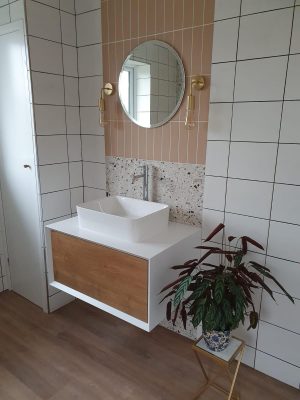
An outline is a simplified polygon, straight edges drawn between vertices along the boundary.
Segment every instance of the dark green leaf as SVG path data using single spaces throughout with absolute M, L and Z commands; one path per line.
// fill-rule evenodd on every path
M 218 276 L 215 283 L 214 292 L 214 299 L 218 305 L 219 304 L 220 304 L 223 298 L 224 292 L 224 282 L 221 275 L 219 276 Z
M 174 305 L 175 307 L 179 305 L 185 294 L 193 278 L 191 277 L 193 276 L 186 276 L 180 284 L 175 294 L 174 299 Z

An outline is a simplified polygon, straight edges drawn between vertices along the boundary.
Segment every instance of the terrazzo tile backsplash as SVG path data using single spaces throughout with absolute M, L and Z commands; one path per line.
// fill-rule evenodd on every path
M 129 197 L 142 199 L 143 179 L 138 179 L 133 184 L 132 180 L 134 175 L 141 174 L 142 165 L 149 165 L 149 200 L 170 205 L 170 220 L 176 222 L 190 224 L 196 226 L 200 226 L 201 222 L 205 168 L 204 165 L 166 162 L 162 161 L 148 161 L 131 158 L 114 157 L 110 156 L 106 158 L 107 192 L 111 195 L 123 195 Z

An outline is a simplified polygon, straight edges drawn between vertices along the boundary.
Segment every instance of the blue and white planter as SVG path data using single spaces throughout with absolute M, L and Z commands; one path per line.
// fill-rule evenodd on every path
M 228 331 L 218 331 L 214 330 L 212 331 L 206 331 L 208 332 L 203 331 L 203 336 L 206 344 L 210 350 L 218 352 L 223 351 L 229 345 L 231 338 L 231 331 L 227 330 Z

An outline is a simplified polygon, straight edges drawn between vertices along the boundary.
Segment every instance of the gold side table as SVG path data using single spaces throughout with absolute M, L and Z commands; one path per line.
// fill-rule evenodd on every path
M 227 400 L 239 400 L 240 396 L 234 390 L 235 385 L 242 358 L 244 353 L 245 346 L 245 342 L 235 337 L 232 337 L 231 341 L 226 349 L 220 352 L 213 351 L 208 348 L 202 335 L 199 340 L 193 344 L 193 349 L 204 376 L 206 382 L 200 389 L 200 391 L 194 399 L 195 400 L 202 396 L 205 390 L 211 387 L 228 396 Z M 230 391 L 227 390 L 215 383 L 215 379 L 210 379 L 205 369 L 201 360 L 201 357 L 206 357 L 210 359 L 220 366 L 225 369 L 228 378 L 230 383 Z

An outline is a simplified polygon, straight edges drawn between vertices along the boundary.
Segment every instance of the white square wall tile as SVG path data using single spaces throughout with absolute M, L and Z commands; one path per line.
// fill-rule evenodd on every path
M 32 71 L 33 70 L 41 72 L 45 72 L 62 75 L 63 73 L 62 55 L 61 44 L 52 42 L 46 40 L 33 37 L 29 37 L 30 58 Z
M 82 188 L 77 188 L 71 189 L 71 207 L 72 213 L 76 213 L 77 211 L 76 206 L 83 203 L 83 188 L 81 187 Z
M 242 0 L 242 14 L 256 13 L 271 10 L 283 8 L 293 6 L 294 2 L 294 0 Z
M 76 16 L 77 22 L 77 45 L 80 46 L 88 45 L 92 44 L 101 43 L 102 41 L 101 28 L 100 24 L 101 18 L 101 14 L 100 10 L 96 10 L 82 14 Z
M 241 215 L 237 215 L 228 213 L 225 213 L 226 236 L 230 235 L 238 237 L 243 236 L 248 236 L 255 240 L 259 243 L 265 248 L 267 243 L 269 223 L 269 221 L 257 218 L 250 217 Z M 255 251 L 261 253 L 265 253 L 265 251 L 257 248 L 249 244 L 249 250 Z
M 226 63 L 213 64 L 211 70 L 211 81 L 210 102 L 232 102 L 233 100 L 234 81 L 235 67 L 235 63 L 231 62 Z
M 291 48 L 291 53 L 300 53 L 300 7 L 296 7 L 295 10 L 294 20 L 292 37 Z
M 34 108 L 35 124 L 36 128 L 36 134 L 41 135 L 49 135 L 66 134 L 65 111 L 64 106 L 38 105 L 35 105 Z
M 273 220 L 291 223 L 300 225 L 300 207 L 299 209 L 300 201 L 300 186 L 287 185 L 281 184 L 275 184 L 273 200 L 272 211 L 271 219 Z
M 279 148 L 276 173 L 275 180 L 278 183 L 282 183 L 300 185 L 300 173 L 299 175 L 300 167 L 300 144 L 280 144 Z
M 68 153 L 69 161 L 80 161 L 82 157 L 81 148 L 81 139 L 80 135 L 69 135 L 67 136 L 68 148 Z
M 67 162 L 68 160 L 67 147 L 67 143 L 65 135 L 57 135 L 53 136 L 37 136 L 37 148 L 39 164 L 41 165 L 46 164 L 60 163 Z
M 289 54 L 290 37 L 293 15 L 293 8 L 288 9 L 280 10 L 265 13 L 261 13 L 242 17 L 240 22 L 239 41 L 238 59 L 246 59 L 284 55 Z
M 62 76 L 40 73 L 36 72 L 32 72 L 32 81 L 34 101 L 35 105 L 36 104 L 64 105 L 64 95 L 63 78 Z
M 287 361 L 297 366 L 300 366 L 300 352 L 294 350 L 300 348 L 300 335 L 270 324 L 261 321 L 259 325 L 258 338 L 258 343 L 257 348 L 267 353 L 284 361 Z
M 104 190 L 96 189 L 92 188 L 84 187 L 84 201 L 90 201 L 106 197 L 106 191 Z
M 275 58 L 270 58 L 245 61 L 239 61 L 237 64 L 236 78 L 235 93 L 235 101 L 258 101 L 281 100 L 283 96 L 287 61 L 287 57 L 273 57 Z M 276 85 L 273 84 L 276 80 Z
M 226 202 L 226 211 L 234 213 L 257 217 L 266 219 L 270 217 L 270 213 L 272 197 L 273 184 L 264 182 L 248 181 L 237 179 L 228 179 Z
M 229 151 L 229 142 L 225 141 L 207 141 L 206 160 L 206 174 L 208 175 L 223 176 L 227 176 L 228 159 Z
M 39 2 L 44 4 L 47 5 L 51 6 L 58 9 L 59 7 L 59 0 L 40 0 Z M 8 0 L 11 2 L 14 0 Z
M 4 6 L 10 3 L 9 2 L 8 0 L 7 0 L 0 0 L 0 7 Z
M 214 19 L 217 20 L 235 17 L 239 15 L 240 13 L 240 8 L 241 0 L 215 0 L 215 12 Z
M 104 136 L 103 136 L 82 135 L 82 153 L 83 161 L 89 161 L 96 162 L 105 163 L 105 149 Z
M 74 76 L 74 77 L 78 76 L 77 63 L 77 51 L 76 47 L 71 46 L 67 45 L 63 45 L 63 58 L 64 74 L 70 76 Z
M 69 188 L 69 175 L 68 164 L 54 164 L 52 165 L 40 166 L 39 169 L 41 193 L 45 193 L 62 190 Z
M 78 48 L 78 60 L 79 76 L 81 77 L 97 75 L 103 75 L 102 62 L 102 46 L 98 44 L 96 45 L 87 46 Z
M 261 312 L 260 315 L 260 319 L 264 321 L 292 331 L 296 333 L 300 334 L 300 321 L 299 317 L 300 313 L 300 300 L 295 299 L 293 304 L 286 296 L 282 294 L 274 293 L 275 302 L 266 291 L 263 291 Z M 266 284 L 268 284 L 270 280 L 265 279 Z M 289 293 L 289 288 L 285 288 Z
M 285 95 L 285 99 L 288 100 L 300 100 L 300 81 L 299 77 L 300 63 L 300 54 L 296 55 L 291 55 L 289 61 L 287 78 Z
M 99 95 L 102 85 L 102 81 L 103 83 L 102 77 L 97 76 L 95 77 L 79 78 L 79 82 L 80 102 L 81 106 L 96 106 L 98 105 Z M 111 100 L 107 97 L 105 101 Z
M 94 10 L 98 8 L 100 8 L 101 4 L 100 5 L 100 0 L 83 0 L 85 1 L 79 0 L 75 0 L 76 11 L 78 14 L 80 13 L 89 11 Z
M 267 143 L 231 142 L 230 155 L 228 176 L 234 178 L 248 179 L 262 181 L 268 181 L 273 182 L 277 150 L 277 144 Z
M 64 79 L 65 91 L 65 104 L 71 106 L 78 106 L 79 104 L 79 99 L 78 84 L 78 80 L 77 78 L 67 77 L 65 75 Z
M 280 142 L 285 143 L 300 143 L 299 127 L 300 125 L 300 101 L 285 101 L 284 103 L 283 110 L 281 130 L 280 138 Z
M 75 14 L 75 0 L 60 0 L 60 6 L 61 10 L 63 10 L 69 12 L 73 14 Z
M 0 25 L 3 25 L 8 23 L 10 22 L 9 5 L 0 8 Z
M 31 0 L 28 0 L 26 3 L 28 24 L 27 27 L 29 35 L 37 36 L 38 37 L 60 42 L 61 38 L 60 19 L 59 10 L 47 6 Z
M 300 298 L 299 288 L 300 276 L 300 263 L 297 263 L 289 261 L 281 260 L 273 257 L 267 256 L 266 266 L 271 270 L 272 275 L 277 279 L 290 294 L 293 297 Z M 270 280 L 268 280 L 269 287 L 273 290 L 277 292 L 282 293 L 281 289 L 274 283 Z
M 79 136 L 80 132 L 80 120 L 79 107 L 66 107 L 66 119 L 67 129 L 67 133 L 71 135 L 78 134 Z
M 70 179 L 70 187 L 73 188 L 78 187 L 83 185 L 83 181 L 82 176 L 83 173 L 82 168 L 82 162 L 71 162 L 69 163 Z
M 217 62 L 234 61 L 236 58 L 236 54 L 238 38 L 239 19 L 237 18 L 215 22 L 214 26 L 213 47 L 212 58 L 212 62 Z
M 232 130 L 231 137 L 233 141 L 275 142 L 278 142 L 282 103 L 280 102 L 252 102 L 250 103 L 235 103 L 233 107 L 233 111 Z
M 293 386 L 298 389 L 299 387 L 299 380 L 300 368 L 294 366 L 290 364 L 268 355 L 262 352 L 258 351 L 256 353 L 255 368 L 259 371 L 264 373 L 280 381 L 284 382 L 289 385 Z M 284 397 L 284 391 L 283 394 Z
M 106 168 L 105 164 L 87 162 L 83 162 L 83 172 L 84 186 L 87 186 L 92 188 L 105 190 L 106 188 Z
M 25 15 L 24 4 L 23 0 L 19 0 L 17 1 L 16 1 L 11 4 L 10 5 L 10 11 L 11 19 L 12 23 L 14 21 L 20 20 L 25 18 Z
M 104 135 L 104 128 L 99 126 L 99 111 L 98 107 L 81 107 L 80 111 L 81 125 L 81 132 L 83 135 L 86 134 L 93 134 Z
M 76 46 L 76 33 L 75 16 L 65 12 L 61 11 L 61 18 L 62 38 L 62 42 L 69 45 Z
M 208 134 L 208 140 L 229 140 L 230 138 L 231 123 L 232 113 L 232 104 L 228 103 L 213 103 L 215 104 L 210 104 L 209 111 Z
M 271 221 L 270 226 L 269 240 L 268 247 L 268 255 L 296 262 L 299 262 L 300 258 L 300 226 L 283 223 L 279 222 Z
M 202 215 L 202 239 L 205 240 L 208 236 L 220 223 L 224 223 L 224 212 L 214 210 L 204 209 Z M 222 242 L 222 237 L 223 233 L 219 232 L 213 239 L 213 241 L 220 243 Z
M 226 180 L 226 178 L 222 178 L 209 176 L 206 176 L 205 180 L 204 199 L 203 207 L 222 211 L 224 210 L 225 202 Z
M 70 190 L 66 190 L 62 191 L 45 194 L 41 196 L 42 203 L 43 217 L 43 221 L 49 220 L 67 215 L 71 213 L 70 204 Z

